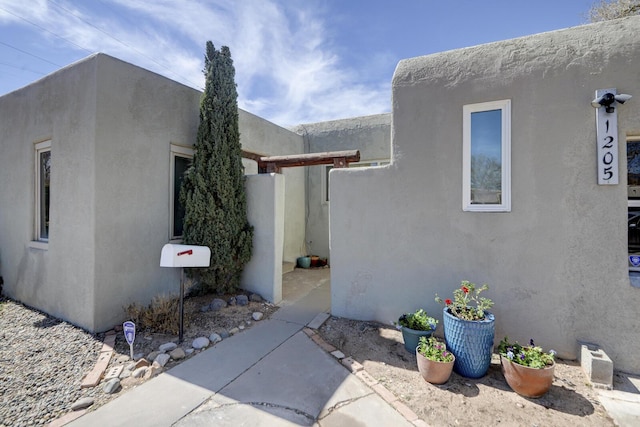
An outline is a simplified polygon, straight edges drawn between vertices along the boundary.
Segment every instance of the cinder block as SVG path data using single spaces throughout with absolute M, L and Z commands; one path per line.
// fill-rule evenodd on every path
M 581 347 L 581 365 L 583 370 L 594 387 L 598 388 L 613 389 L 613 363 L 603 350 L 596 346 L 584 344 Z

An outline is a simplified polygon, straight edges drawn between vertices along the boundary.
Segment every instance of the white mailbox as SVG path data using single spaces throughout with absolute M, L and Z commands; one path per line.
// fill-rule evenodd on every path
M 211 252 L 209 247 L 202 246 L 175 244 L 165 244 L 162 249 L 160 264 L 161 267 L 210 267 L 210 262 Z

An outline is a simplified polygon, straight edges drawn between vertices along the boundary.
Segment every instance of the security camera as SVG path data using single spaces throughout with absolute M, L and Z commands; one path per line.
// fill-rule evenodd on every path
M 616 110 L 613 105 L 616 101 L 621 104 L 623 104 L 627 101 L 633 97 L 627 94 L 621 94 L 615 95 L 609 92 L 607 92 L 592 101 L 591 104 L 594 108 L 598 108 L 602 106 L 606 108 L 606 113 L 612 113 Z

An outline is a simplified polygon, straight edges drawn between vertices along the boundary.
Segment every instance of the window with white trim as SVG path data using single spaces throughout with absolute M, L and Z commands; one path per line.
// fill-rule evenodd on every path
M 324 172 L 322 184 L 322 199 L 323 203 L 329 203 L 329 174 L 334 165 L 324 165 Z M 352 168 L 355 167 L 370 167 L 383 166 L 389 164 L 390 160 L 386 159 L 384 160 L 375 160 L 360 162 L 349 163 L 348 167 Z
M 169 235 L 171 240 L 181 239 L 183 234 L 183 224 L 185 208 L 180 201 L 179 197 L 184 175 L 193 160 L 194 148 L 171 144 L 170 186 L 170 228 Z
M 35 144 L 35 240 L 41 242 L 49 242 L 50 199 L 51 155 L 51 141 L 49 140 Z
M 492 212 L 511 212 L 511 206 L 511 100 L 501 100 L 490 102 L 466 105 L 463 108 L 463 211 Z

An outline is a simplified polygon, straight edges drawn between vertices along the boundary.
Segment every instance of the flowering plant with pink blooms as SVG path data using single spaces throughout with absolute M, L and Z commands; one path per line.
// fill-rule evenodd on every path
M 426 358 L 433 361 L 442 362 L 450 362 L 454 360 L 454 356 L 451 352 L 447 350 L 445 342 L 439 342 L 436 338 L 432 336 L 428 338 L 423 336 L 424 337 L 420 337 L 419 343 L 417 349 L 418 352 Z
M 459 289 L 454 290 L 454 300 L 448 299 L 443 300 L 436 294 L 436 302 L 443 304 L 449 309 L 449 313 L 456 317 L 465 320 L 483 320 L 485 317 L 485 311 L 489 309 L 494 305 L 493 301 L 485 297 L 481 297 L 479 294 L 489 288 L 487 284 L 478 287 L 473 283 L 463 280 Z

